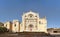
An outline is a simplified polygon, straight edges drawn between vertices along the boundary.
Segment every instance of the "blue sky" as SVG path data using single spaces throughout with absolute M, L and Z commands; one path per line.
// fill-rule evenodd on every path
M 22 18 L 23 17 L 21 17 L 24 11 L 25 12 L 30 11 L 31 10 L 35 12 L 37 12 L 41 15 L 39 16 L 42 17 L 46 16 L 48 23 L 48 28 L 59 28 L 60 26 L 60 0 L 0 0 L 0 22 L 13 21 L 11 20 L 18 19 L 20 22 Z

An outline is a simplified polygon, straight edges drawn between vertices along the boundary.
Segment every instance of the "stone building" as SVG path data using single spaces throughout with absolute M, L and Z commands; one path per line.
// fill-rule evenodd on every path
M 49 28 L 47 29 L 48 33 L 49 33 L 53 35 L 60 35 L 60 28 Z
M 4 27 L 6 27 L 8 29 L 12 30 L 14 32 L 43 32 L 47 33 L 47 22 L 46 17 L 42 18 L 40 18 L 39 14 L 35 12 L 31 11 L 27 12 L 22 15 L 22 22 L 20 24 L 19 20 L 13 20 L 13 22 L 12 23 L 8 22 L 4 23 Z
M 8 21 L 4 23 L 4 28 L 5 26 L 8 30 L 12 30 L 12 22 Z
M 19 20 L 13 20 L 12 29 L 13 32 L 20 32 L 20 24 Z

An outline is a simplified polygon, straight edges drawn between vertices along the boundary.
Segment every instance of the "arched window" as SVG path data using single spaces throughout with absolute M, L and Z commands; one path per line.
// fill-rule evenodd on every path
M 31 24 L 30 23 L 29 28 L 33 28 L 33 25 Z
M 36 15 L 35 17 L 37 17 Z
M 7 23 L 6 26 L 7 28 Z
M 16 23 L 14 26 L 16 27 Z
M 27 15 L 30 17 L 31 17 L 34 15 L 32 14 Z
M 41 21 L 39 21 L 39 24 L 41 24 Z
M 26 14 L 25 17 L 27 17 Z

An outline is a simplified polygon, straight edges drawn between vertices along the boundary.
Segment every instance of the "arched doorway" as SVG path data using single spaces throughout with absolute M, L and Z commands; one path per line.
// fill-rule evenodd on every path
M 31 23 L 28 27 L 31 32 L 32 30 L 34 26 L 33 26 Z

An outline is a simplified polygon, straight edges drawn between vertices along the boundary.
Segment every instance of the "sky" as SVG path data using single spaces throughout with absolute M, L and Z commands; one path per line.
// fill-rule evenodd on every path
M 40 14 L 41 15 L 39 15 L 41 19 L 42 17 L 46 16 L 47 22 L 47 27 L 50 28 L 60 28 L 60 0 L 0 0 L 0 22 L 4 22 L 3 23 L 7 21 L 12 21 L 16 19 L 17 19 L 21 22 L 22 21 L 22 17 L 21 17 L 23 13 L 25 13 L 31 10 L 34 12 L 36 12 Z

